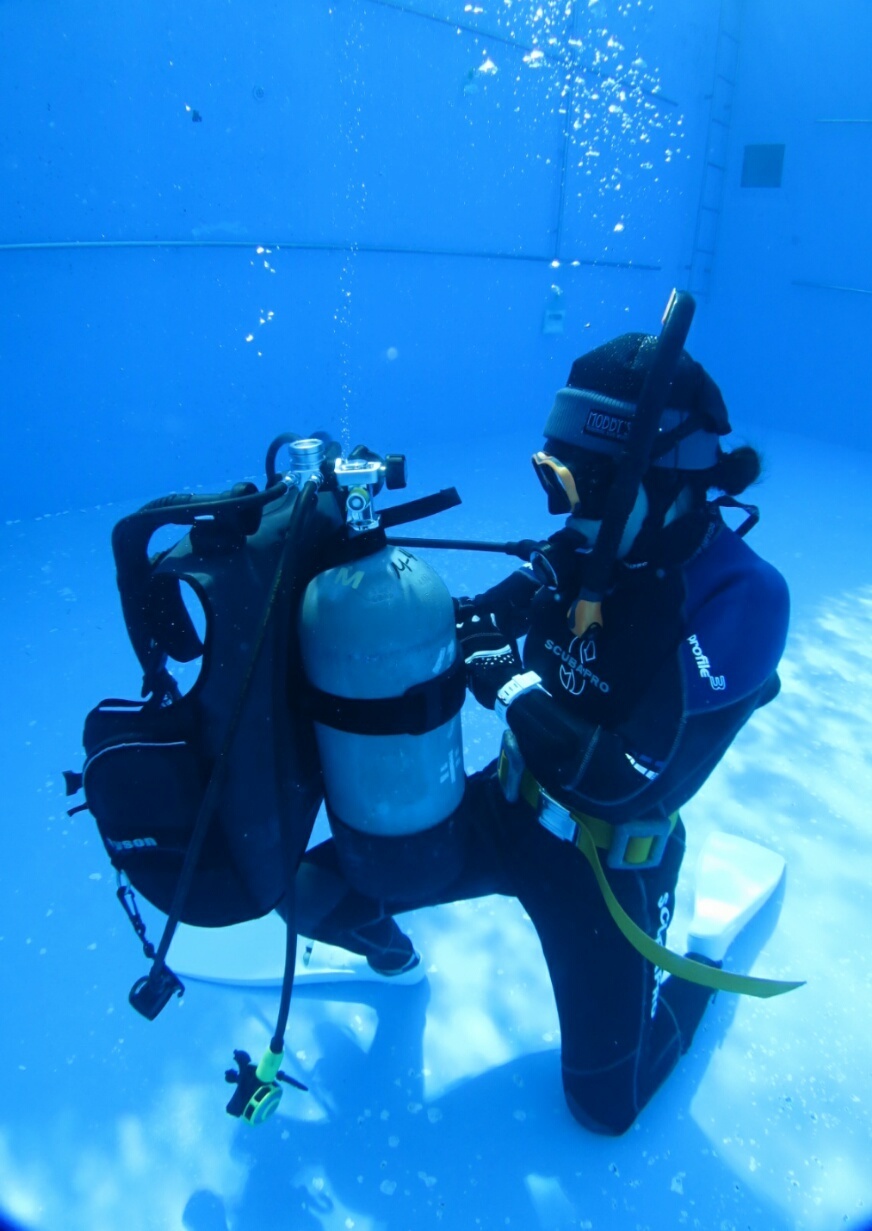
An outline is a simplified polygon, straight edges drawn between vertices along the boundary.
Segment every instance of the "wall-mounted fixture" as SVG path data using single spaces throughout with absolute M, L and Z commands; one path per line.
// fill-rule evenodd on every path
M 554 335 L 563 334 L 566 312 L 563 302 L 563 293 L 560 287 L 552 284 L 550 295 L 543 314 L 542 333 L 548 335 Z
M 744 148 L 741 182 L 741 188 L 777 188 L 781 187 L 785 144 L 748 144 Z

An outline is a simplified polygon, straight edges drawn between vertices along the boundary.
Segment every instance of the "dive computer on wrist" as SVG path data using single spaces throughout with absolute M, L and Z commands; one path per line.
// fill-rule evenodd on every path
M 541 677 L 533 670 L 514 675 L 498 692 L 494 707 L 494 711 L 503 723 L 507 722 L 506 714 L 511 704 L 524 694 L 534 690 L 547 691 L 542 687 Z

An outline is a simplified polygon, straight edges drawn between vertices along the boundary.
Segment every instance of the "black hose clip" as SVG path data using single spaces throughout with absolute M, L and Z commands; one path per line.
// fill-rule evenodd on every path
M 161 1012 L 173 995 L 184 996 L 184 985 L 171 969 L 164 964 L 159 966 L 156 964 L 148 975 L 138 979 L 129 992 L 129 1002 L 134 1009 L 149 1021 L 153 1021 Z

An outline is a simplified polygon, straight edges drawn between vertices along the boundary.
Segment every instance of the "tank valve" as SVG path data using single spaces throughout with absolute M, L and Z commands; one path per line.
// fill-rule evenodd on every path
M 406 486 L 406 457 L 401 454 L 389 454 L 383 459 L 368 450 L 360 449 L 358 457 L 353 455 L 347 459 L 338 458 L 335 463 L 335 479 L 338 487 L 346 491 L 346 521 L 350 530 L 359 533 L 376 529 L 380 523 L 373 507 L 373 499 L 385 485 L 390 491 Z
M 288 444 L 290 459 L 289 469 L 284 476 L 285 482 L 294 487 L 302 488 L 307 481 L 314 480 L 319 486 L 323 481 L 323 473 L 321 468 L 325 455 L 325 442 L 321 439 L 314 437 L 297 440 Z

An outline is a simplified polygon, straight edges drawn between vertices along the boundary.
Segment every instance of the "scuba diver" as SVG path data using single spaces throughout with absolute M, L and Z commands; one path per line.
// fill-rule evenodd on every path
M 276 1028 L 258 1063 L 236 1048 L 227 1113 L 253 1126 L 275 1114 L 284 1086 L 303 1084 L 280 1069 L 294 980 L 331 981 L 340 972 L 309 944 L 298 962 L 297 935 L 357 953 L 340 975 L 411 983 L 424 977 L 421 959 L 393 916 L 423 906 L 495 893 L 518 897 L 532 920 L 544 950 L 561 1022 L 564 1089 L 573 1115 L 596 1132 L 624 1132 L 687 1048 L 713 990 L 772 997 L 798 986 L 721 970 L 726 947 L 776 887 L 785 866 L 780 856 L 735 836 L 711 834 L 703 848 L 687 957 L 665 948 L 685 839 L 678 811 L 703 784 L 753 711 L 775 697 L 788 617 L 786 584 L 742 540 L 757 511 L 733 499 L 759 476 L 759 457 L 747 447 L 724 453 L 718 440 L 731 429 L 720 391 L 684 350 L 694 300 L 679 292 L 669 301 L 660 337 L 626 334 L 578 359 L 545 424 L 545 445 L 532 459 L 551 511 L 566 523 L 545 542 L 480 543 L 398 538 L 386 532 L 458 504 L 454 488 L 376 510 L 378 494 L 406 486 L 406 458 L 357 446 L 346 456 L 328 433 L 281 433 L 267 448 L 264 490 L 248 479 L 217 495 L 173 492 L 120 519 L 111 544 L 125 626 L 143 672 L 140 699 L 105 698 L 85 718 L 83 771 L 66 770 L 67 793 L 86 795 L 69 813 L 89 809 L 117 876 L 116 894 L 150 965 L 129 992 L 130 1007 L 150 1021 L 185 990 L 181 978 L 260 983 L 274 938 L 259 927 L 276 910 L 286 923 Z M 442 579 L 407 547 L 417 544 L 505 552 L 527 563 L 485 594 L 453 600 Z M 480 774 L 464 774 L 460 712 L 468 689 L 506 725 L 498 759 Z M 137 892 L 166 917 L 158 945 L 148 939 Z M 332 839 L 307 850 L 322 800 Z M 724 505 L 746 510 L 746 522 L 734 533 L 720 515 Z M 200 664 L 188 692 L 180 688 L 174 665 Z M 155 533 L 186 530 L 173 546 L 151 552 Z
M 686 958 L 664 949 L 686 842 L 679 811 L 705 783 L 749 717 L 779 693 L 778 665 L 787 635 L 789 600 L 783 577 L 748 546 L 741 536 L 756 520 L 756 510 L 735 500 L 760 474 L 760 458 L 750 446 L 724 451 L 719 440 L 731 430 L 726 406 L 715 380 L 680 345 L 647 439 L 639 445 L 643 405 L 657 361 L 658 338 L 631 332 L 578 357 L 546 420 L 543 447 L 531 459 L 552 514 L 565 518 L 563 526 L 531 554 L 529 563 L 483 594 L 455 599 L 457 632 L 468 689 L 506 725 L 499 757 L 467 780 L 460 805 L 440 823 L 411 834 L 356 831 L 351 845 L 333 838 L 305 853 L 296 878 L 296 927 L 301 935 L 364 955 L 373 973 L 405 983 L 422 976 L 422 962 L 394 916 L 428 905 L 500 893 L 518 898 L 538 933 L 552 983 L 561 1027 L 563 1088 L 570 1112 L 588 1130 L 613 1135 L 625 1133 L 688 1048 L 717 988 L 773 995 L 792 986 L 747 978 L 720 969 L 727 945 L 765 897 L 752 895 L 733 925 L 692 929 Z M 429 886 L 409 880 L 434 852 L 446 875 Z M 747 510 L 745 525 L 733 532 L 721 517 L 724 505 Z

